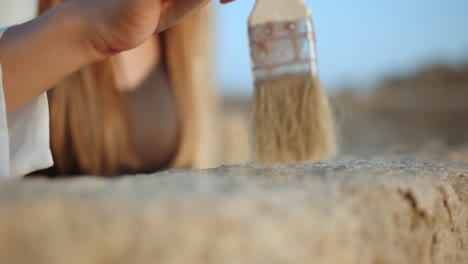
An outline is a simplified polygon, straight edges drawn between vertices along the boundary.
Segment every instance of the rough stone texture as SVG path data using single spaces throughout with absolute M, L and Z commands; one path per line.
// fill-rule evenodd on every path
M 34 180 L 0 183 L 0 263 L 45 263 L 50 264 L 117 263 L 226 263 L 260 264 L 291 263 L 347 263 L 351 264 L 420 263 L 468 263 L 468 166 L 449 162 L 403 159 L 378 158 L 371 160 L 344 160 L 305 165 L 262 168 L 254 165 L 230 166 L 206 170 L 177 170 L 151 175 L 108 180 L 92 178 L 54 181 Z

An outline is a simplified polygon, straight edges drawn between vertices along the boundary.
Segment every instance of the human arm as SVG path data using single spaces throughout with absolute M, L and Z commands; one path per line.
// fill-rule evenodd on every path
M 85 22 L 72 12 L 77 8 L 75 1 L 67 1 L 45 15 L 32 20 L 26 23 L 8 28 L 0 42 L 0 61 L 3 73 L 3 79 L 4 93 L 7 113 L 11 113 L 56 84 L 59 81 L 80 68 L 96 60 L 97 56 L 90 44 L 86 39 L 84 34 Z

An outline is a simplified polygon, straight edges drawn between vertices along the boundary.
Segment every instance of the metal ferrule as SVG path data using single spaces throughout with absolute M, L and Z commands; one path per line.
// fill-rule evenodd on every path
M 302 19 L 304 20 L 276 23 L 269 23 L 250 28 L 249 32 L 252 63 L 254 77 L 256 82 L 260 81 L 278 79 L 291 76 L 316 74 L 317 69 L 316 64 L 316 56 L 315 37 L 311 19 Z

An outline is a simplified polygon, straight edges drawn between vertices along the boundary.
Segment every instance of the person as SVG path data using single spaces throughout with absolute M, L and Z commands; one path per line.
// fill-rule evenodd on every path
M 192 17 L 191 24 L 202 23 L 204 17 L 191 15 L 210 0 L 72 0 L 64 1 L 40 0 L 39 5 L 42 15 L 25 23 L 0 29 L 0 170 L 0 177 L 17 177 L 52 165 L 51 145 L 59 173 L 87 173 L 113 175 L 127 171 L 144 171 L 163 166 L 186 167 L 193 166 L 195 144 L 190 142 L 192 123 L 201 122 L 189 113 L 198 108 L 190 107 L 190 96 L 195 97 L 194 90 L 187 89 L 195 82 L 207 82 L 202 68 L 203 53 L 195 52 L 190 46 L 204 47 L 208 43 L 202 38 L 194 42 L 195 33 L 204 33 L 187 27 L 169 29 L 185 17 Z M 44 92 L 55 86 L 51 95 L 51 143 L 49 137 L 48 102 Z M 157 83 L 157 89 L 150 90 L 151 84 Z M 160 36 L 154 37 L 154 33 L 165 32 Z M 125 116 L 132 116 L 131 121 L 126 120 Z M 220 0 L 225 4 L 232 0 Z M 156 121 L 148 122 L 153 117 Z

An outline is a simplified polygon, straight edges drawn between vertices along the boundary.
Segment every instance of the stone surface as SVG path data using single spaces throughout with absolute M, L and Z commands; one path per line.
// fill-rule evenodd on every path
M 68 180 L 31 180 L 0 183 L 0 263 L 45 263 L 49 264 L 102 263 L 204 263 L 254 263 L 258 264 L 291 263 L 347 263 L 351 264 L 420 263 L 468 263 L 468 166 L 449 162 L 386 158 L 344 160 L 304 165 L 264 168 L 253 165 L 238 165 L 205 170 L 178 170 L 149 175 L 107 180 L 94 178 L 83 178 Z

